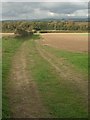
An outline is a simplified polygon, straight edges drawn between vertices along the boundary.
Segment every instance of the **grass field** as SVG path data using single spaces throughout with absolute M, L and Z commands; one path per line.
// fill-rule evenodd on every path
M 87 92 L 88 86 L 87 86 L 88 56 L 86 52 L 79 53 L 58 49 L 54 47 L 47 46 L 43 46 L 41 38 L 37 35 L 35 35 L 31 38 L 24 38 L 24 40 L 20 39 L 21 38 L 5 37 L 3 39 L 3 92 L 3 117 L 27 117 L 35 117 L 42 118 L 46 117 L 61 118 L 87 118 L 88 114 L 88 106 L 87 99 L 88 101 Z

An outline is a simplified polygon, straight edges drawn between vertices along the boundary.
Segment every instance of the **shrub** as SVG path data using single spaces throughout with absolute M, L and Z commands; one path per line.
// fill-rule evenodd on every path
M 15 33 L 17 36 L 21 36 L 26 37 L 24 36 L 29 36 L 33 35 L 33 32 L 27 31 L 23 29 L 19 28 L 18 27 L 15 31 Z

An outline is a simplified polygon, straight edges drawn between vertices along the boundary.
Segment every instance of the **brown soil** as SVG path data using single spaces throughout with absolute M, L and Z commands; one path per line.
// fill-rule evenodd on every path
M 28 72 L 27 60 L 27 56 L 29 52 L 28 47 L 27 48 L 28 44 L 26 40 L 22 45 L 18 51 L 15 55 L 13 59 L 12 67 L 11 72 L 9 84 L 9 88 L 8 90 L 10 106 L 11 114 L 11 118 L 43 118 L 48 117 L 48 114 L 45 107 L 43 105 L 39 95 L 36 83 L 35 83 L 30 74 L 30 72 Z
M 75 51 L 84 52 L 88 51 L 88 35 L 86 34 L 87 35 L 83 35 L 83 33 L 44 33 L 46 34 L 41 34 L 43 39 L 42 42 L 43 45 L 46 45 L 58 48 L 62 50 Z

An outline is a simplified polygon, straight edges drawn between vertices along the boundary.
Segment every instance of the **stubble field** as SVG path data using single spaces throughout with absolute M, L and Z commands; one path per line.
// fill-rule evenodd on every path
M 72 51 L 81 52 L 87 52 L 88 50 L 88 34 L 86 33 L 50 33 L 46 34 L 42 34 L 42 38 L 44 38 L 42 42 L 43 45 L 47 45 L 53 47 L 58 48 L 62 50 Z

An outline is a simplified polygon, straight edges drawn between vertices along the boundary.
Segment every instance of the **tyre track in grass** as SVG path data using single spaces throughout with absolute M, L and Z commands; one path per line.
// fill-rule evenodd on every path
M 27 57 L 29 53 L 29 50 L 28 43 L 29 45 L 28 41 L 25 41 L 21 46 L 13 58 L 12 67 L 10 74 L 10 77 L 8 85 L 8 93 L 10 105 L 11 117 L 12 118 L 41 118 L 48 117 L 48 113 L 45 107 L 44 107 L 39 95 L 39 93 L 37 89 L 37 85 L 36 84 L 30 75 L 30 71 L 28 71 Z
M 84 96 L 88 102 L 87 98 L 88 99 L 87 95 L 88 97 L 88 79 L 87 81 L 88 77 L 89 76 L 85 76 L 80 73 L 79 73 L 75 70 L 74 70 L 73 66 L 66 62 L 65 61 L 63 58 L 58 58 L 54 55 L 52 54 L 48 51 L 43 48 L 41 42 L 40 44 L 39 40 L 34 41 L 36 42 L 36 47 L 41 56 L 50 63 L 52 67 L 54 67 L 57 72 L 59 73 L 60 77 L 61 77 L 65 80 L 69 80 L 67 81 L 70 82 L 75 85 L 78 90 L 79 88 L 79 92 L 80 91 L 83 96 L 84 94 Z

